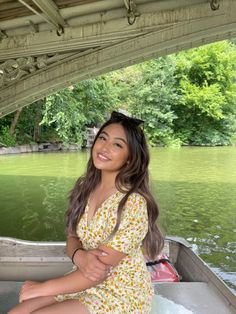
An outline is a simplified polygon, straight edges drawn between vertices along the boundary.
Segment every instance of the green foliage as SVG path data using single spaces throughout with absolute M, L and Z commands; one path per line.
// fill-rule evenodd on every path
M 234 44 L 225 41 L 209 45 L 150 61 L 115 72 L 112 77 L 119 101 L 119 106 L 131 112 L 135 116 L 140 117 L 145 120 L 145 128 L 150 144 L 155 145 L 172 145 L 177 146 L 182 144 L 191 145 L 229 145 L 235 132 L 236 102 L 235 68 L 236 62 L 236 48 Z
M 14 137 L 9 137 L 9 130 L 15 114 L 10 115 L 0 120 L 1 140 L 5 145 L 9 145 L 14 140 L 21 144 L 26 143 L 48 141 L 62 141 L 66 143 L 76 143 L 82 146 L 86 139 L 86 128 L 101 125 L 113 109 L 120 108 L 125 109 L 133 115 L 145 119 L 145 131 L 151 145 L 169 145 L 173 146 L 186 145 L 229 145 L 236 137 L 236 46 L 234 42 L 223 41 L 187 51 L 181 52 L 175 55 L 160 58 L 114 72 L 76 84 L 27 107 L 22 111 L 15 130 Z
M 145 121 L 145 128 L 151 145 L 171 145 L 175 140 L 173 132 L 173 122 L 176 117 L 171 107 L 173 102 L 177 101 L 177 96 L 174 84 L 175 83 L 174 72 L 175 66 L 172 62 L 171 58 L 167 57 L 151 61 L 147 63 L 148 69 L 144 72 L 143 83 L 145 83 L 145 88 L 139 88 L 135 102 L 132 108 L 134 112 L 138 107 L 141 116 Z
M 221 93 L 219 84 L 208 85 L 207 81 L 203 86 L 198 86 L 188 81 L 181 81 L 180 87 L 182 91 L 182 96 L 179 101 L 179 104 L 183 106 L 194 114 L 195 117 L 197 113 L 200 116 L 204 115 L 208 117 L 212 117 L 213 119 L 218 120 L 225 118 L 222 111 L 222 107 L 226 101 L 225 96 Z
M 5 126 L 2 126 L 0 132 L 0 146 L 13 147 L 17 144 L 16 143 L 15 136 L 10 134 L 9 131 L 9 127 Z
M 111 82 L 106 77 L 101 77 L 93 80 L 88 80 L 69 88 L 63 90 L 51 96 L 47 97 L 43 111 L 43 118 L 40 125 L 43 125 L 53 127 L 56 131 L 60 140 L 66 143 L 73 142 L 81 146 L 86 138 L 86 126 L 93 126 L 103 122 L 106 118 L 107 114 L 114 106 L 114 94 L 112 90 Z
M 42 110 L 45 99 L 36 102 L 26 107 L 24 107 L 20 115 L 16 128 L 15 133 L 16 139 L 18 144 L 31 144 L 35 142 L 38 142 L 42 140 L 39 135 L 37 138 L 35 134 L 35 129 L 38 128 L 38 125 L 42 118 Z
M 179 101 L 172 107 L 175 113 L 178 118 L 174 122 L 174 131 L 184 144 L 199 145 L 230 145 L 232 136 L 235 131 L 236 105 L 236 87 L 235 83 L 236 73 L 236 47 L 228 42 L 221 42 L 194 49 L 186 52 L 182 52 L 175 56 L 177 85 L 179 96 Z
M 138 85 L 139 85 L 143 78 L 143 71 L 140 65 L 135 65 L 116 71 L 112 72 L 109 76 L 113 85 L 113 89 L 116 94 L 117 101 L 118 107 L 126 110 L 130 110 L 130 107 L 133 102 L 134 97 L 136 97 L 137 84 Z
M 176 145 L 177 143 L 173 133 L 173 121 L 176 117 L 176 116 L 171 108 L 172 103 L 176 101 L 177 96 L 174 84 L 175 83 L 174 72 L 175 67 L 170 57 L 166 57 L 146 62 L 136 67 L 136 72 L 134 76 L 134 80 L 130 87 L 129 98 L 127 102 L 129 104 L 128 109 L 132 114 L 145 120 L 145 131 L 151 145 Z
M 84 117 L 78 111 L 76 102 L 73 96 L 73 91 L 66 89 L 56 94 L 47 97 L 45 104 L 43 118 L 41 124 L 53 127 L 56 131 L 60 140 L 67 143 L 71 141 L 80 143 L 81 145 L 82 140 L 83 132 L 79 126 L 84 123 Z

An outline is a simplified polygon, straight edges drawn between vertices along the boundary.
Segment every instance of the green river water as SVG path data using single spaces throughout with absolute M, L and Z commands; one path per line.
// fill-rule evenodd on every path
M 232 289 L 236 290 L 236 147 L 196 148 L 186 148 L 177 149 L 163 148 L 156 148 L 151 150 L 151 161 L 150 170 L 153 189 L 161 210 L 161 226 L 167 235 L 177 235 L 185 238 L 191 243 L 194 249 Z M 0 236 L 6 236 L 30 240 L 65 240 L 64 225 L 64 214 L 66 207 L 68 192 L 72 187 L 77 177 L 83 173 L 88 157 L 88 151 L 74 153 L 38 153 L 15 155 L 0 155 Z

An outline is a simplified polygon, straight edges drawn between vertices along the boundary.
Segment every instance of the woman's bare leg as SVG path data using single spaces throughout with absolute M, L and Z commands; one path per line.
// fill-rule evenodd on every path
M 57 302 L 52 296 L 47 296 L 49 297 L 41 297 L 30 299 L 21 303 L 20 303 L 8 312 L 8 314 L 29 314 L 36 310 L 46 306 L 48 306 L 54 303 L 58 303 Z
M 44 307 L 40 309 L 33 311 L 32 314 L 63 314 L 67 313 L 74 314 L 91 314 L 86 307 L 86 306 L 77 300 L 65 300 L 67 301 L 60 302 L 47 306 Z

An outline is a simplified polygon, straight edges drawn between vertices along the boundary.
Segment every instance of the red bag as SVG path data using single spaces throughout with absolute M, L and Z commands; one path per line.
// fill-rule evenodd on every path
M 155 261 L 146 260 L 146 265 L 151 275 L 152 282 L 178 282 L 180 281 L 180 277 L 177 272 L 175 268 L 166 255 L 162 254 L 163 255 L 159 255 L 157 260 Z

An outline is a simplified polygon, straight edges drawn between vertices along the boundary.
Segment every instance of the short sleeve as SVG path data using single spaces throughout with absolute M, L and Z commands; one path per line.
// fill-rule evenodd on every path
M 141 195 L 137 193 L 132 193 L 129 197 L 125 205 L 121 218 L 121 222 L 119 228 L 113 237 L 104 244 L 105 245 L 111 248 L 129 255 L 142 245 L 142 242 L 146 235 L 148 230 L 148 216 L 147 211 L 146 200 Z

